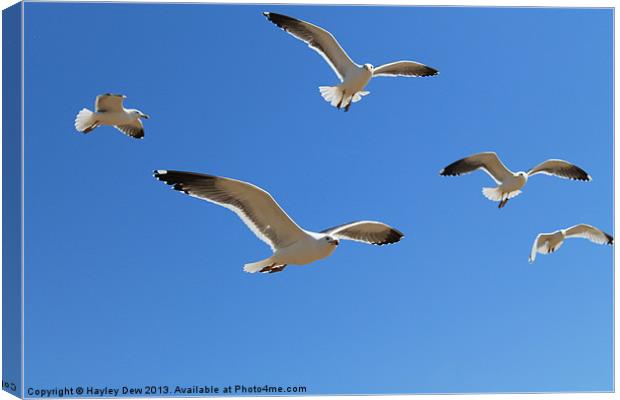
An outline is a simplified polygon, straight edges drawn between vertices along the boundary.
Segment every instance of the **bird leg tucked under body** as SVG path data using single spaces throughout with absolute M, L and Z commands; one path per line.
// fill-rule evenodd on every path
M 507 197 L 500 201 L 500 202 L 498 206 L 499 209 L 500 207 L 500 209 L 504 207 L 508 201 L 510 199 Z
M 84 130 L 83 133 L 88 133 L 92 131 L 93 130 L 98 127 L 98 123 L 96 120 L 95 123 Z
M 271 265 L 265 267 L 260 270 L 259 272 L 264 273 L 274 273 L 283 271 L 287 265 L 288 264 L 283 264 L 279 265 L 275 264 L 271 264 Z
M 346 94 L 344 91 L 337 105 L 337 108 L 340 109 L 345 98 Z

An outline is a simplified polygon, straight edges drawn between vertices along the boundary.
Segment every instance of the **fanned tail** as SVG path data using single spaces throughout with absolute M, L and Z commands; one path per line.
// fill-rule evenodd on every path
M 495 188 L 483 187 L 482 192 L 484 196 L 488 199 L 492 201 L 501 201 L 502 199 L 502 192 L 499 188 Z
M 368 91 L 360 91 L 356 93 L 355 94 L 352 99 L 352 103 L 355 103 L 361 100 L 363 96 L 370 94 L 370 92 Z
M 97 124 L 93 117 L 94 113 L 88 109 L 84 108 L 77 114 L 75 121 L 75 128 L 80 132 L 84 133 L 88 133 L 97 127 Z
M 518 190 L 510 192 L 503 192 L 500 187 L 491 188 L 485 187 L 482 190 L 483 195 L 488 199 L 492 201 L 500 202 L 504 202 L 504 204 L 508 200 L 513 198 L 521 194 L 521 190 Z
M 345 108 L 347 111 L 351 104 L 360 101 L 362 97 L 367 95 L 371 92 L 365 91 L 360 91 L 353 94 L 349 94 L 345 92 L 341 86 L 320 86 L 319 89 L 321 94 L 323 98 L 333 106 L 337 108 Z

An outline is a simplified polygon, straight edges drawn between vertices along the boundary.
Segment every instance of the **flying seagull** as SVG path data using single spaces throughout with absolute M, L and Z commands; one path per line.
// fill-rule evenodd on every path
M 481 169 L 491 176 L 499 186 L 492 188 L 485 187 L 482 191 L 483 195 L 490 200 L 499 202 L 499 208 L 503 208 L 510 199 L 517 196 L 521 193 L 521 189 L 526 183 L 529 177 L 539 174 L 553 175 L 562 178 L 574 180 L 587 181 L 591 181 L 591 176 L 579 167 L 566 161 L 556 159 L 552 159 L 545 161 L 526 172 L 521 171 L 514 173 L 505 166 L 494 152 L 483 152 L 459 160 L 449 165 L 440 171 L 440 175 L 445 176 L 457 176 L 465 174 Z
M 400 76 L 417 77 L 438 75 L 438 70 L 413 61 L 398 61 L 376 67 L 370 64 L 359 65 L 353 62 L 331 33 L 313 24 L 284 15 L 270 12 L 262 13 L 270 21 L 295 37 L 307 43 L 309 47 L 319 53 L 332 68 L 342 83 L 336 87 L 320 86 L 319 90 L 324 99 L 339 109 L 343 107 L 347 112 L 351 104 L 356 102 L 369 93 L 363 90 L 371 78 L 379 76 Z
M 555 252 L 563 243 L 564 239 L 569 238 L 585 238 L 596 244 L 602 244 L 613 245 L 614 240 L 612 236 L 590 225 L 584 224 L 579 224 L 569 228 L 560 230 L 550 233 L 542 233 L 537 236 L 534 242 L 529 258 L 529 262 L 532 263 L 535 261 L 537 253 L 546 254 Z
M 247 182 L 216 176 L 189 172 L 162 170 L 155 170 L 154 176 L 174 188 L 187 194 L 225 207 L 236 213 L 254 234 L 269 245 L 273 251 L 273 255 L 261 261 L 245 264 L 244 271 L 251 273 L 259 272 L 266 273 L 273 273 L 282 271 L 289 264 L 304 265 L 331 255 L 341 239 L 345 239 L 378 245 L 391 244 L 399 241 L 403 236 L 401 232 L 383 223 L 371 221 L 357 221 L 323 230 L 319 233 L 304 230 L 291 219 L 268 192 Z
M 94 129 L 102 125 L 110 125 L 127 135 L 139 139 L 144 138 L 144 129 L 140 118 L 148 119 L 149 116 L 136 109 L 125 109 L 123 106 L 123 100 L 127 97 L 120 94 L 112 94 L 108 93 L 97 96 L 95 103 L 95 113 L 85 108 L 83 108 L 77 115 L 75 121 L 75 127 L 79 132 L 88 133 Z

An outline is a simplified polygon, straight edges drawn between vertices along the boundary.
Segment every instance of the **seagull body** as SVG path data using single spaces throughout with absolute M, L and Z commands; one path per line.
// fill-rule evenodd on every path
M 445 176 L 457 176 L 465 174 L 481 169 L 494 179 L 498 186 L 494 188 L 485 187 L 482 191 L 484 196 L 490 200 L 499 202 L 499 208 L 503 208 L 510 199 L 520 194 L 523 187 L 531 176 L 538 174 L 545 174 L 573 180 L 590 181 L 591 177 L 584 170 L 577 166 L 562 160 L 553 159 L 547 160 L 526 172 L 522 171 L 514 172 L 508 169 L 494 152 L 483 152 L 459 160 L 451 164 L 440 171 L 440 175 Z
M 244 270 L 248 272 L 254 272 L 258 271 L 265 272 L 273 272 L 274 267 L 267 268 L 267 271 L 261 271 L 268 265 L 276 266 L 278 270 L 282 270 L 287 264 L 302 265 L 306 265 L 313 262 L 330 256 L 336 248 L 339 243 L 337 239 L 331 238 L 327 235 L 306 231 L 304 230 L 305 236 L 286 247 L 276 249 L 272 256 L 264 260 L 244 266 Z
M 579 224 L 569 228 L 560 230 L 550 233 L 542 233 L 537 236 L 534 242 L 529 258 L 529 262 L 532 263 L 535 261 L 537 253 L 546 254 L 552 253 L 561 247 L 566 238 L 585 238 L 596 244 L 602 244 L 613 245 L 614 240 L 612 236 L 590 225 L 584 224 Z
M 438 75 L 438 70 L 413 61 L 399 61 L 383 65 L 375 68 L 372 64 L 359 65 L 353 62 L 331 33 L 313 24 L 277 13 L 265 12 L 267 19 L 295 37 L 307 43 L 309 47 L 319 53 L 332 68 L 342 83 L 337 86 L 323 86 L 319 87 L 320 92 L 324 99 L 337 108 L 344 108 L 347 112 L 351 104 L 358 101 L 370 92 L 364 90 L 369 81 L 376 76 L 403 76 L 416 77 Z
M 339 108 L 344 107 L 345 111 L 348 111 L 352 103 L 358 102 L 364 96 L 371 93 L 363 90 L 372 78 L 372 72 L 370 64 L 368 64 L 362 67 L 350 70 L 344 77 L 341 85 L 332 87 L 328 86 L 320 86 L 319 90 L 324 99 L 329 102 L 333 106 Z
M 99 126 L 104 125 L 113 126 L 125 134 L 132 137 L 140 139 L 144 137 L 144 129 L 140 118 L 148 119 L 149 116 L 136 109 L 125 109 L 123 106 L 123 100 L 127 97 L 119 94 L 108 94 L 98 95 L 95 102 L 95 113 L 85 108 L 78 113 L 75 120 L 75 127 L 79 132 L 88 133 Z
M 358 221 L 334 227 L 317 233 L 302 229 L 289 217 L 268 192 L 252 184 L 238 180 L 210 175 L 178 171 L 156 170 L 154 176 L 174 188 L 191 196 L 220 205 L 236 213 L 254 234 L 272 248 L 273 255 L 263 260 L 245 265 L 244 270 L 251 273 L 257 272 L 270 273 L 282 271 L 288 264 L 305 265 L 330 256 L 333 252 L 341 239 L 345 239 L 380 245 L 398 242 L 404 236 L 401 232 L 383 223 L 371 221 Z

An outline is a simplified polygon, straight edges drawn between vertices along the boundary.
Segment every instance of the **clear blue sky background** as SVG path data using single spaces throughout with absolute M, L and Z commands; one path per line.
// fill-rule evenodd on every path
M 26 8 L 26 158 L 25 388 L 64 385 L 306 385 L 311 393 L 366 393 L 504 391 L 608 391 L 612 389 L 612 249 L 572 239 L 556 254 L 526 263 L 535 235 L 584 222 L 612 233 L 612 17 L 610 9 L 540 9 L 64 4 L 27 3 Z M 315 231 L 356 219 L 375 219 L 394 225 L 407 235 L 401 243 L 383 248 L 345 241 L 329 259 L 268 276 L 243 273 L 241 265 L 267 257 L 270 251 L 229 210 L 174 192 L 150 176 L 153 169 L 178 169 L 227 176 L 255 183 L 269 191 L 301 226 Z M 369 84 L 371 94 L 346 113 L 331 108 L 320 96 L 317 86 L 337 84 L 337 77 L 317 54 L 264 19 L 262 10 L 286 13 L 330 29 L 356 62 L 376 64 L 409 58 L 439 68 L 438 78 L 379 78 Z M 457 178 L 439 177 L 438 170 L 461 157 L 487 150 L 496 151 L 513 170 L 525 170 L 548 158 L 562 158 L 580 165 L 594 177 L 590 184 L 537 175 L 503 211 L 482 196 L 480 189 L 493 183 L 483 172 Z M 126 105 L 150 114 L 144 141 L 133 140 L 106 126 L 84 136 L 72 128 L 76 112 L 107 91 L 127 94 Z

